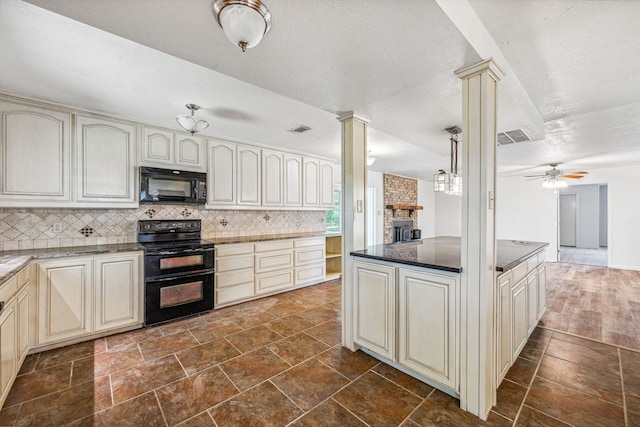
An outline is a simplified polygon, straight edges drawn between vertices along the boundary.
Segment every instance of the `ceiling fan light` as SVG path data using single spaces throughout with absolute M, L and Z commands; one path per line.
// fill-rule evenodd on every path
M 214 13 L 219 24 L 222 28 L 226 36 L 232 44 L 239 46 L 244 52 L 248 48 L 252 48 L 259 44 L 262 38 L 270 30 L 270 13 L 264 4 L 257 0 L 215 0 L 213 4 Z

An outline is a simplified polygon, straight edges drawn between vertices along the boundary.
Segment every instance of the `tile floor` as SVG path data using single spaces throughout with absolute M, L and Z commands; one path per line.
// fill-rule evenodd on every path
M 486 423 L 458 408 L 458 401 L 360 352 L 353 353 L 340 347 L 340 281 L 333 281 L 160 326 L 143 329 L 28 356 L 0 415 L 0 425 L 16 425 L 193 426 L 426 426 L 437 425 L 460 426 L 502 425 L 543 426 L 640 426 L 640 353 L 541 328 L 536 330 L 498 391 L 498 402 Z

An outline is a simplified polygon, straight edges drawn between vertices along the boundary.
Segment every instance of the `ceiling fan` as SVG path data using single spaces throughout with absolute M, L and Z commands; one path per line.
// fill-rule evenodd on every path
M 555 168 L 559 165 L 556 163 L 552 163 L 548 165 L 553 168 L 543 173 L 545 174 L 525 176 L 529 180 L 543 179 L 543 187 L 547 188 L 551 188 L 566 187 L 567 185 L 564 180 L 565 178 L 572 179 L 580 179 L 589 173 L 584 171 L 565 172 Z

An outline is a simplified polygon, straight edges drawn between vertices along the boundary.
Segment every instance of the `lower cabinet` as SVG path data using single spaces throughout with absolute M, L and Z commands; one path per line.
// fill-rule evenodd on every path
M 354 273 L 354 341 L 359 344 L 391 360 L 396 360 L 396 347 L 395 343 L 396 323 L 396 268 L 389 266 L 355 261 L 353 265 Z
M 219 244 L 216 247 L 215 274 L 215 307 L 219 308 L 295 288 L 325 281 L 325 237 L 312 237 L 310 238 L 279 239 L 249 243 Z
M 61 259 L 38 263 L 38 332 L 36 346 L 42 346 L 91 335 L 96 333 L 142 323 L 142 290 L 143 281 L 140 268 L 141 252 L 132 252 L 89 257 Z
M 398 320 L 398 362 L 422 374 L 454 389 L 457 387 L 456 350 L 458 325 L 457 316 L 459 302 L 457 280 L 453 277 L 399 268 L 398 274 Z
M 525 260 L 512 269 L 500 274 L 496 280 L 495 308 L 496 312 L 495 335 L 495 346 L 496 385 L 500 384 L 526 344 L 529 337 L 535 329 L 546 308 L 546 284 L 545 251 L 541 251 Z
M 16 327 L 17 325 L 16 298 L 12 298 L 11 300 L 6 302 L 0 315 L 0 389 L 2 398 L 1 402 L 3 403 L 10 389 L 17 374 L 18 366 L 18 358 L 17 335 Z
M 432 271 L 423 271 L 370 262 L 353 261 L 354 295 L 354 340 L 357 344 L 407 368 L 422 376 L 454 389 L 458 388 L 457 348 L 459 323 L 459 278 L 455 275 L 440 274 Z

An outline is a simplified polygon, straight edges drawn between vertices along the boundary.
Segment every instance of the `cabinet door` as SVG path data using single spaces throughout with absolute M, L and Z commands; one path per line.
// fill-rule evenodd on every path
M 498 279 L 498 289 L 496 306 L 497 312 L 496 354 L 497 360 L 497 385 L 499 385 L 508 371 L 511 365 L 511 344 L 510 340 L 511 334 L 511 297 L 512 279 L 511 272 L 501 275 Z
M 174 163 L 178 168 L 197 171 L 206 171 L 204 148 L 204 139 L 199 137 L 195 137 L 191 135 L 177 134 L 175 142 L 175 161 Z
M 526 343 L 528 335 L 527 308 L 526 278 L 522 278 L 511 290 L 511 318 L 512 322 L 511 327 L 512 337 L 511 341 L 512 347 L 512 356 L 511 360 L 516 360 L 520 352 Z
M 538 317 L 538 293 L 537 272 L 536 268 L 528 274 L 526 279 L 527 283 L 526 285 L 527 291 L 527 316 L 528 332 L 527 336 L 533 331 L 537 323 Z
M 371 263 L 353 262 L 355 302 L 354 307 L 354 341 L 358 344 L 375 352 L 380 355 L 392 360 L 396 360 L 395 341 L 396 324 L 395 319 L 395 307 L 396 303 L 395 294 L 395 268 Z
M 18 364 L 19 366 L 26 356 L 30 348 L 30 326 L 29 322 L 30 318 L 30 305 L 32 297 L 29 290 L 30 287 L 28 283 L 19 293 L 17 297 L 17 301 L 16 305 L 17 309 L 17 350 Z
M 237 150 L 238 179 L 237 188 L 237 203 L 240 205 L 261 205 L 261 162 L 260 149 L 238 145 Z
M 320 179 L 319 183 L 320 199 L 320 206 L 325 208 L 329 208 L 333 209 L 334 206 L 333 195 L 334 190 L 333 185 L 333 166 L 331 163 L 324 161 L 320 161 Z
M 234 144 L 220 142 L 213 140 L 209 140 L 209 144 L 207 184 L 208 203 L 215 205 L 232 205 L 236 204 L 236 145 Z
M 303 206 L 310 206 L 315 207 L 319 206 L 320 198 L 319 189 L 320 185 L 319 181 L 320 177 L 320 167 L 319 160 L 310 158 L 303 158 Z
M 38 264 L 38 312 L 38 344 L 40 345 L 82 336 L 93 332 L 91 323 L 92 317 L 92 259 L 73 259 L 75 260 L 55 261 L 47 262 Z
M 537 315 L 538 321 L 542 316 L 546 308 L 547 303 L 546 280 L 546 268 L 544 263 L 537 267 L 538 289 L 538 294 Z
M 0 405 L 4 402 L 14 380 L 17 374 L 17 353 L 16 320 L 15 298 L 6 304 L 0 315 Z
M 302 174 L 302 157 L 289 154 L 284 154 L 284 206 L 292 207 L 297 207 L 302 206 L 302 181 L 303 183 Z
M 428 377 L 453 388 L 457 386 L 456 372 L 457 300 L 457 280 L 453 277 L 404 269 L 399 269 L 399 300 L 398 307 L 400 315 L 398 329 L 398 362 Z
M 283 206 L 284 200 L 283 192 L 284 188 L 284 163 L 283 154 L 280 152 L 262 149 L 262 206 Z
M 116 256 L 96 257 L 94 261 L 95 293 L 95 331 L 107 330 L 130 325 L 134 325 L 142 322 L 140 292 L 142 281 L 139 274 L 140 254 L 120 254 Z
M 174 134 L 167 131 L 145 127 L 144 134 L 142 152 L 142 164 L 149 164 L 150 166 L 163 167 L 170 167 L 174 161 Z
M 124 203 L 131 204 L 135 203 L 135 127 L 132 125 L 80 116 L 78 116 L 76 122 L 76 157 L 77 177 L 76 200 L 90 202 Z
M 70 129 L 71 118 L 69 113 L 5 102 L 0 102 L 0 108 L 2 115 L 0 134 L 1 142 L 1 189 L 3 201 L 17 200 L 70 201 Z

